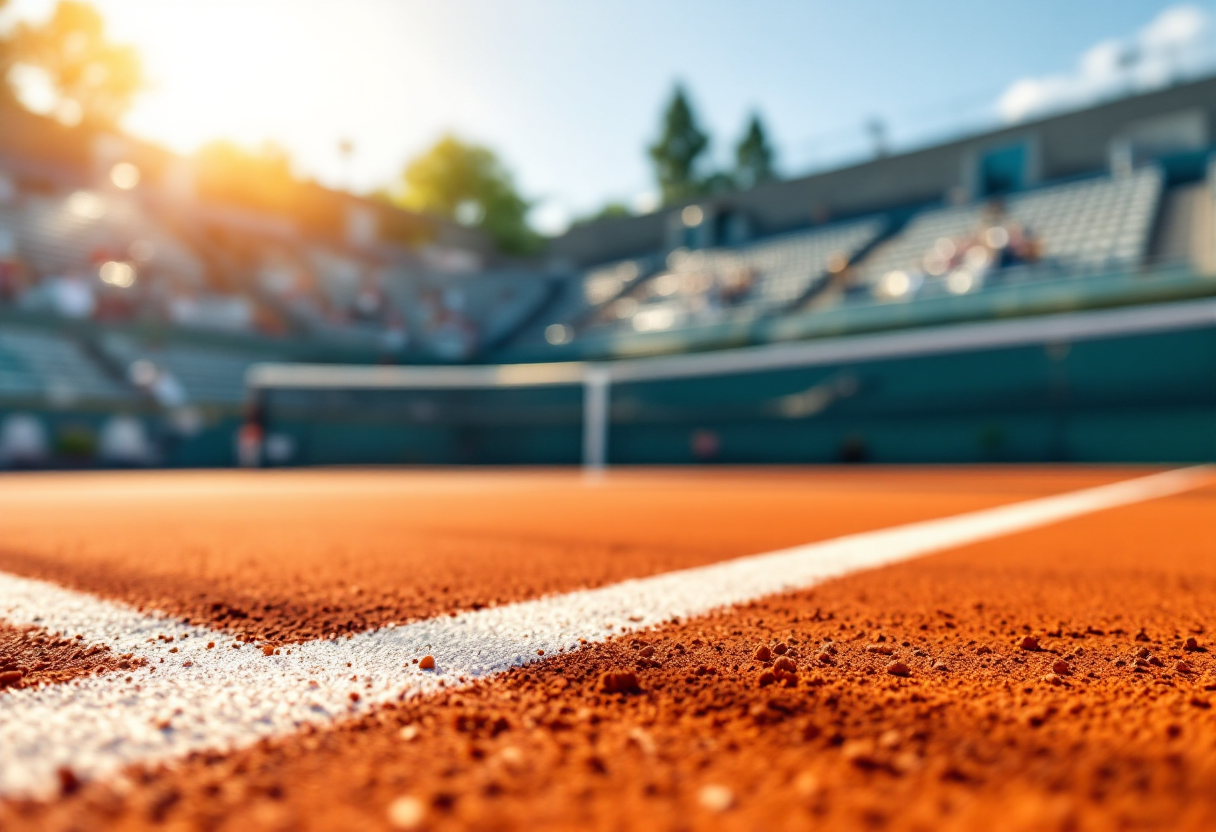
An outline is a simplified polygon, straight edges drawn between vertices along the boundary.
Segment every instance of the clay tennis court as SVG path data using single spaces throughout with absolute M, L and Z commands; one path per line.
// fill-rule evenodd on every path
M 0 481 L 0 768 L 0 829 L 627 829 L 1210 829 L 1216 822 L 1216 624 L 1216 476 L 1206 468 L 925 468 L 621 470 L 593 479 L 567 471 L 352 471 L 19 475 Z

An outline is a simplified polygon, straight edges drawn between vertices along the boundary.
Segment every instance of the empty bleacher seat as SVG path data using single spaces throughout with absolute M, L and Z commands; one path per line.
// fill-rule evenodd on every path
M 403 312 L 412 335 L 423 347 L 445 358 L 468 358 L 477 348 L 495 345 L 511 335 L 546 300 L 549 290 L 548 278 L 533 272 L 500 271 L 467 275 L 425 275 L 391 281 L 385 288 Z
M 28 196 L 0 209 L 0 223 L 14 230 L 20 253 L 43 275 L 77 272 L 91 264 L 98 251 L 116 259 L 137 259 L 156 266 L 160 269 L 198 285 L 202 282 L 203 264 L 191 251 L 164 228 L 133 198 L 82 190 L 67 196 Z
M 515 343 L 522 346 L 539 344 L 543 342 L 562 343 L 569 338 L 576 326 L 593 310 L 613 300 L 652 273 L 661 259 L 656 257 L 630 259 L 593 268 L 561 281 L 538 326 L 529 327 L 521 332 Z
M 0 331 L 0 392 L 6 396 L 34 396 L 62 402 L 81 401 L 116 401 L 130 398 L 131 394 L 126 387 L 110 378 L 101 367 L 72 339 L 49 331 L 6 324 Z
M 827 273 L 832 256 L 839 256 L 847 260 L 875 240 L 885 226 L 885 222 L 877 217 L 836 224 L 831 226 L 787 234 L 737 250 L 736 257 L 745 265 L 755 270 L 758 276 L 755 287 L 749 297 L 749 305 L 764 311 L 786 306 L 802 297 L 815 281 Z
M 113 360 L 121 366 L 130 367 L 140 361 L 147 361 L 158 370 L 169 373 L 183 389 L 187 401 L 193 403 L 236 404 L 243 401 L 245 396 L 245 374 L 249 366 L 263 358 L 227 350 L 180 344 L 168 344 L 154 348 L 148 347 L 125 335 L 117 333 L 107 333 L 101 337 L 102 347 Z

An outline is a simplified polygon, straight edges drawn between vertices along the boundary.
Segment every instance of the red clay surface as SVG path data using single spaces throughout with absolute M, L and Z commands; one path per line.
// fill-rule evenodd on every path
M 132 772 L 129 781 L 86 785 L 49 804 L 0 804 L 2 829 L 712 829 L 1069 830 L 1216 829 L 1216 627 L 1216 487 L 1106 512 L 826 583 L 815 588 L 553 658 L 462 691 L 405 703 L 342 726 L 266 743 L 231 755 L 201 755 L 172 768 Z M 871 490 L 856 486 L 843 502 L 858 501 Z M 635 692 L 605 693 L 605 672 L 617 687 Z M 887 672 L 897 662 L 906 666 L 907 676 Z
M 752 469 L 615 473 L 591 487 L 575 472 L 366 472 L 113 474 L 20 476 L 0 481 L 0 570 L 57 583 L 271 641 L 304 640 L 607 583 L 914 521 L 939 517 L 1096 485 L 1146 473 L 1145 469 Z
M 128 670 L 146 663 L 144 660 L 132 660 L 129 655 L 115 655 L 105 646 L 89 644 L 71 637 L 55 637 L 35 627 L 13 627 L 0 621 L 0 690 L 15 690 L 62 682 L 94 673 L 117 670 Z

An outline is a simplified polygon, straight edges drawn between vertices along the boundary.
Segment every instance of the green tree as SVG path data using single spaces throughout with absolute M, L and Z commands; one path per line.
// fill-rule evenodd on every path
M 395 201 L 409 209 L 455 221 L 482 230 L 507 254 L 526 254 L 534 252 L 541 246 L 541 239 L 528 225 L 526 218 L 533 204 L 518 193 L 512 176 L 493 151 L 486 147 L 466 142 L 451 134 L 442 137 L 435 145 L 408 164 L 404 172 L 400 192 L 394 195 Z
M 714 171 L 699 181 L 698 193 L 702 195 L 714 195 L 727 193 L 736 190 L 738 186 L 735 178 L 730 172 Z
M 581 225 L 596 222 L 601 220 L 623 218 L 633 216 L 633 212 L 627 204 L 617 201 L 610 201 L 597 210 L 586 215 L 577 218 L 573 221 L 572 225 Z
M 736 164 L 734 177 L 737 187 L 745 189 L 776 178 L 774 167 L 774 153 L 768 142 L 765 129 L 758 114 L 753 114 L 746 132 L 736 148 Z
M 677 85 L 670 103 L 663 115 L 660 135 L 657 141 L 647 149 L 653 163 L 663 203 L 668 204 L 696 197 L 702 192 L 702 183 L 697 174 L 697 160 L 708 149 L 709 137 L 698 126 L 696 118 L 682 86 Z
M 8 74 L 12 64 L 12 54 L 11 43 L 9 39 L 0 37 L 0 102 L 7 102 L 13 98 L 11 86 L 8 78 Z M 4 11 L 10 0 L 0 0 L 0 16 Z
M 57 99 L 54 110 L 61 119 L 71 122 L 81 121 L 95 126 L 114 127 L 130 107 L 135 95 L 146 86 L 142 63 L 135 47 L 111 43 L 107 38 L 104 21 L 99 12 L 87 3 L 76 0 L 60 0 L 49 19 L 41 24 L 20 23 L 13 31 L 8 44 L 12 65 L 25 66 L 44 73 Z

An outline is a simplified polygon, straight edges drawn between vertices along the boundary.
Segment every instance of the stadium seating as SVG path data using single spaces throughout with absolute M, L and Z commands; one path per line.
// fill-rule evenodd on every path
M 124 385 L 109 378 L 99 364 L 94 360 L 73 340 L 48 331 L 6 324 L 0 330 L 0 390 L 7 396 L 25 396 L 45 398 L 53 402 L 96 401 L 119 401 L 131 398 L 131 393 Z
M 290 302 L 254 285 L 302 332 L 320 341 L 398 353 L 407 339 L 411 354 L 465 361 L 507 344 L 518 347 L 565 343 L 576 337 L 664 331 L 693 325 L 748 320 L 793 310 L 814 297 L 816 309 L 832 304 L 846 281 L 828 281 L 829 274 L 851 263 L 845 298 L 855 301 L 890 300 L 896 293 L 883 292 L 883 279 L 898 272 L 911 276 L 900 299 L 942 291 L 946 281 L 926 267 L 927 257 L 942 240 L 962 239 L 998 217 L 1029 232 L 1040 254 L 1035 273 L 1052 277 L 1135 266 L 1145 259 L 1163 186 L 1162 172 L 1150 166 L 1123 176 L 1102 175 L 1012 194 L 999 203 L 983 202 L 921 210 L 886 240 L 887 216 L 877 215 L 790 232 L 738 246 L 654 254 L 599 266 L 563 279 L 514 269 L 453 275 L 369 265 L 354 256 L 309 244 L 285 255 L 295 269 L 311 275 L 303 295 Z M 204 262 L 134 197 L 102 191 L 79 191 L 65 195 L 26 194 L 0 207 L 0 227 L 16 240 L 18 252 L 42 279 L 75 274 L 88 278 L 100 257 L 129 258 L 137 248 L 158 273 L 185 278 L 185 285 L 203 286 Z M 188 354 L 182 356 L 165 352 L 158 363 L 185 363 L 181 380 L 194 400 L 238 401 L 237 382 L 247 360 Z M 967 292 L 994 278 L 991 274 L 966 287 Z
M 886 223 L 877 217 L 864 220 L 842 223 L 811 231 L 788 234 L 736 251 L 738 260 L 758 274 L 756 284 L 748 298 L 748 306 L 759 312 L 767 312 L 786 307 L 802 298 L 815 282 L 828 274 L 833 256 L 849 260 L 877 238 Z
M 14 233 L 19 251 L 38 272 L 48 276 L 78 272 L 93 266 L 99 252 L 110 259 L 143 261 L 193 285 L 202 285 L 203 265 L 199 259 L 155 221 L 134 199 L 114 196 L 94 191 L 78 191 L 68 196 L 29 195 L 0 209 L 0 222 Z
M 548 279 L 535 273 L 519 271 L 498 271 L 469 275 L 451 275 L 425 274 L 387 280 L 385 291 L 403 312 L 409 330 L 417 345 L 425 351 L 448 360 L 469 358 L 480 349 L 490 348 L 511 337 L 526 320 L 532 316 L 547 299 L 550 288 Z
M 307 265 L 317 277 L 317 282 L 329 305 L 334 309 L 350 310 L 355 308 L 362 284 L 364 269 L 363 264 L 358 260 L 327 249 L 313 247 L 302 252 Z
M 979 228 L 986 220 L 986 214 L 1000 213 L 1000 221 L 1017 223 L 1038 241 L 1044 263 L 1054 275 L 1129 268 L 1139 264 L 1146 254 L 1163 182 L 1159 169 L 1147 167 L 1124 177 L 1102 176 L 1040 188 L 1006 197 L 1001 206 L 979 203 L 926 210 L 914 216 L 900 232 L 882 244 L 859 265 L 855 284 L 876 294 L 884 278 L 894 272 L 924 275 L 926 259 L 939 241 L 957 239 Z M 914 294 L 899 293 L 905 299 Z
M 520 334 L 513 346 L 537 345 L 545 339 L 556 345 L 587 334 L 600 335 L 663 331 L 700 324 L 747 320 L 803 307 L 815 297 L 814 309 L 829 306 L 844 297 L 856 301 L 892 298 L 881 291 L 883 279 L 897 271 L 911 276 L 909 291 L 898 293 L 901 299 L 947 291 L 940 274 L 926 274 L 926 259 L 943 240 L 961 240 L 999 223 L 1022 230 L 1035 247 L 1036 265 L 1004 269 L 1003 278 L 1031 273 L 1048 278 L 1134 268 L 1146 258 L 1163 188 L 1163 174 L 1151 165 L 1124 176 L 1103 175 L 1041 187 L 1000 199 L 917 211 L 903 227 L 884 239 L 889 220 L 879 215 L 779 235 L 741 246 L 674 251 L 663 262 L 658 255 L 596 267 L 562 283 L 540 320 Z M 850 263 L 850 281 L 828 281 L 831 273 Z M 981 275 L 960 290 L 969 292 L 984 285 Z M 844 292 L 817 290 L 849 286 Z M 988 279 L 996 279 L 993 265 Z
M 551 300 L 544 310 L 540 325 L 526 328 L 515 341 L 520 346 L 535 345 L 544 342 L 559 344 L 569 339 L 577 326 L 592 311 L 615 299 L 634 285 L 652 274 L 662 258 L 654 256 L 626 260 L 594 268 L 560 281 Z
M 886 223 L 881 217 L 873 217 L 779 235 L 740 247 L 674 252 L 667 258 L 667 269 L 643 281 L 604 309 L 595 323 L 601 326 L 629 329 L 640 332 L 663 330 L 692 324 L 752 318 L 786 309 L 803 298 L 827 277 L 832 268 L 839 269 L 879 237 Z
M 238 404 L 245 399 L 244 379 L 246 370 L 260 358 L 227 350 L 205 348 L 173 343 L 153 348 L 142 345 L 129 336 L 118 333 L 106 333 L 101 338 L 101 348 L 118 366 L 130 368 L 141 360 L 149 362 L 158 370 L 170 374 L 183 389 L 186 401 L 191 403 Z

